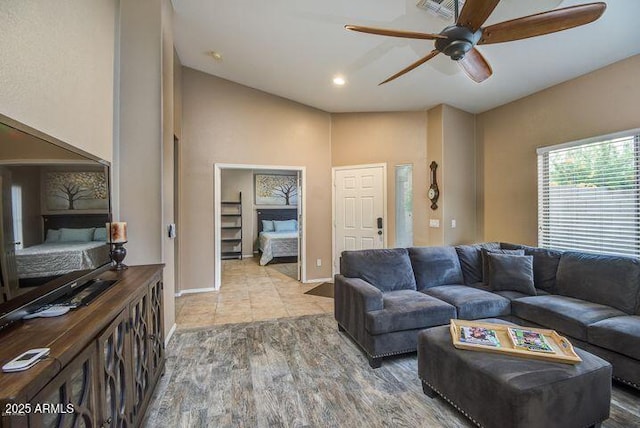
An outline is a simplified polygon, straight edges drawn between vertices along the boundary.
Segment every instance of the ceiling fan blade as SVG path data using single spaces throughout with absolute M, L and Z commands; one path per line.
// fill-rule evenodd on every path
M 596 20 L 603 14 L 606 8 L 606 4 L 602 2 L 593 3 L 563 8 L 524 17 L 504 22 L 489 26 L 483 29 L 482 36 L 478 44 L 491 44 L 523 39 L 543 35 L 568 29 L 587 24 Z
M 385 80 L 379 84 L 379 86 L 389 82 L 403 75 L 419 66 L 423 64 L 434 57 L 441 52 L 434 48 L 429 54 L 417 61 Z
M 481 83 L 492 75 L 492 69 L 482 54 L 475 48 L 466 53 L 463 59 L 459 60 L 458 63 L 463 70 L 471 79 L 477 83 Z
M 438 39 L 445 39 L 448 37 L 437 34 L 422 33 L 406 31 L 387 29 L 360 26 L 352 25 L 345 25 L 345 29 L 353 31 L 371 34 L 381 35 L 395 37 L 415 39 L 435 40 Z
M 464 26 L 470 29 L 474 32 L 480 28 L 488 18 L 498 4 L 500 0 L 467 0 L 457 20 L 456 24 L 459 25 Z

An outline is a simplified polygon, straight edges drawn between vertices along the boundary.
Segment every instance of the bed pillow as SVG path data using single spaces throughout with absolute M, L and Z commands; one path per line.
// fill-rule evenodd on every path
M 93 235 L 93 241 L 106 241 L 107 239 L 107 235 L 106 228 L 96 228 Z
M 60 231 L 60 237 L 59 242 L 89 242 L 93 240 L 95 228 L 83 228 L 79 229 L 61 228 Z
M 534 296 L 537 294 L 535 289 L 533 277 L 533 256 L 489 253 L 487 255 L 489 270 L 488 278 L 490 287 L 492 291 L 515 291 Z
M 50 243 L 55 242 L 59 242 L 61 233 L 60 230 L 54 229 L 48 229 L 46 237 L 45 242 Z
M 273 220 L 262 220 L 262 231 L 265 232 L 273 232 L 275 229 Z
M 274 220 L 273 222 L 274 226 L 276 232 L 290 232 L 297 231 L 297 221 L 295 220 L 278 221 Z

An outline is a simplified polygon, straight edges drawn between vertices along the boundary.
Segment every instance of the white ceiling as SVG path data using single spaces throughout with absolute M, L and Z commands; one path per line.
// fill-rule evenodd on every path
M 473 83 L 448 57 L 441 55 L 393 82 L 378 87 L 381 81 L 425 55 L 434 47 L 431 41 L 416 41 L 350 32 L 343 28 L 345 24 L 351 24 L 437 33 L 450 24 L 416 7 L 418 0 L 267 0 L 172 0 L 175 12 L 174 24 L 176 49 L 183 65 L 330 112 L 392 111 L 425 109 L 443 103 L 474 113 L 482 112 L 623 59 L 640 53 L 640 0 L 609 0 L 605 14 L 597 22 L 562 32 L 525 40 L 478 47 L 494 69 L 494 75 L 481 84 Z M 583 0 L 502 0 L 485 25 L 555 8 L 587 3 Z M 343 74 L 348 82 L 344 87 L 334 87 L 331 81 L 335 74 Z M 222 53 L 223 61 L 216 61 L 206 53 L 213 50 Z

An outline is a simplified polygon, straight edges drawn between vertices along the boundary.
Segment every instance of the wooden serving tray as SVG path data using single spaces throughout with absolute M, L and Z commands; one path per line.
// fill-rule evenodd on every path
M 541 329 L 519 326 L 454 319 L 451 319 L 450 330 L 454 347 L 467 350 L 489 352 L 539 360 L 570 364 L 578 364 L 583 360 L 576 354 L 571 343 L 565 337 L 561 336 L 554 330 Z M 543 334 L 549 344 L 556 353 L 539 352 L 520 349 L 515 348 L 507 330 L 510 327 L 522 328 Z M 458 329 L 462 326 L 477 326 L 495 330 L 501 345 L 500 347 L 494 347 L 485 345 L 466 343 L 459 340 L 460 334 Z

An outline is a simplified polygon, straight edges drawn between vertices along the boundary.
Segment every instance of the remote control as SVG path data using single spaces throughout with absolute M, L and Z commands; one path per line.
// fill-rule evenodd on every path
M 22 318 L 24 319 L 30 319 L 40 317 L 54 317 L 59 316 L 65 314 L 70 311 L 71 307 L 69 306 L 59 306 L 52 306 L 46 307 L 46 306 L 37 310 L 33 313 L 27 315 Z
M 26 351 L 7 363 L 2 367 L 2 372 L 13 372 L 22 371 L 28 369 L 32 367 L 49 354 L 51 348 L 39 348 Z

